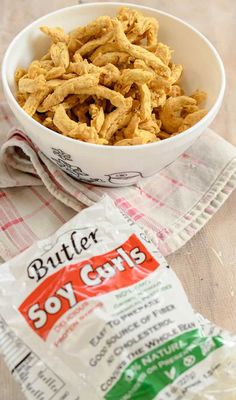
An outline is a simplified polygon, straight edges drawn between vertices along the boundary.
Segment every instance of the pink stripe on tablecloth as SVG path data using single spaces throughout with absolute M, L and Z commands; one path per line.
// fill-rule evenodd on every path
M 191 166 L 192 164 L 194 168 L 195 164 L 197 167 L 197 165 L 201 165 L 202 163 L 203 162 L 195 158 L 191 158 L 193 157 L 185 153 L 180 156 L 180 157 L 184 159 L 190 159 L 191 161 Z
M 185 216 L 184 214 L 184 219 L 188 221 L 191 221 L 192 220 L 192 216 L 188 214 L 186 214 Z
M 171 249 L 167 243 L 160 241 L 159 242 L 158 248 L 162 255 L 164 256 L 168 255 L 172 252 Z
M 127 213 L 133 220 L 137 221 L 145 216 L 144 215 L 143 213 L 140 213 L 140 211 L 134 207 L 124 198 L 119 198 L 115 200 L 115 204 L 127 212 Z
M 185 229 L 185 230 L 189 235 L 193 236 L 196 232 L 196 228 L 195 228 L 191 226 L 187 226 Z
M 31 243 L 33 238 L 34 239 L 38 239 L 34 233 L 27 224 L 23 221 L 18 226 L 17 233 L 15 230 L 14 234 L 18 237 L 21 244 L 20 246 L 23 247 L 27 246 L 29 242 Z M 16 208 L 6 192 L 4 198 L 3 196 L 1 202 L 3 210 L 5 213 L 6 218 L 6 222 L 20 218 L 19 212 Z
M 229 194 L 235 189 L 231 186 L 225 186 L 222 190 L 222 192 L 226 194 Z
M 146 226 L 154 231 L 157 237 L 161 240 L 165 240 L 171 233 L 171 231 L 164 227 L 161 227 L 157 225 L 156 221 L 151 221 L 151 219 L 149 218 L 144 218 L 145 224 Z
M 20 131 L 18 133 L 17 131 L 9 138 L 12 139 L 16 139 L 17 141 L 29 143 L 29 140 L 28 140 L 22 135 Z
M 181 158 L 187 159 L 191 158 L 190 155 L 186 154 L 188 153 L 183 153 L 181 156 Z
M 51 201 L 53 201 L 56 199 L 50 195 L 50 200 L 45 199 L 41 193 L 34 187 L 30 187 L 30 189 L 46 207 L 50 209 L 50 210 L 61 222 L 65 223 L 66 221 L 63 217 L 56 209 L 51 203 Z
M 215 213 L 215 209 L 211 206 L 208 206 L 205 210 L 208 214 L 213 215 Z
M 142 187 L 137 186 L 138 189 L 140 193 L 153 202 L 153 203 L 158 204 L 159 207 L 164 207 L 165 203 L 161 201 L 154 197 L 150 194 L 145 191 Z
M 166 203 L 166 202 L 159 200 L 155 197 L 143 190 L 144 189 L 138 186 L 140 185 L 138 185 L 136 186 L 140 193 L 149 199 L 154 203 L 158 205 L 160 207 L 165 207 L 171 210 L 178 216 L 182 216 L 182 214 L 177 210 Z
M 181 181 L 179 179 L 178 181 L 172 178 L 167 175 L 165 175 L 162 173 L 160 173 L 161 176 L 170 181 L 173 186 L 173 184 L 178 187 L 182 187 L 187 189 L 193 192 L 198 193 L 202 193 L 202 192 L 188 185 L 187 185 Z
M 3 231 L 7 230 L 7 229 L 13 225 L 15 225 L 21 222 L 23 222 L 23 218 L 21 217 L 18 218 L 14 220 L 12 220 L 8 222 L 4 225 L 0 226 L 0 229 Z
M 21 247 L 25 245 L 21 243 L 21 237 L 19 236 L 18 238 L 18 234 L 17 231 L 14 231 L 14 227 L 13 227 L 9 227 L 9 229 L 4 231 L 4 234 L 8 239 L 14 246 L 15 247 L 20 250 L 23 248 Z M 4 221 L 2 220 L 8 221 L 8 219 L 6 214 L 4 208 L 0 209 L 0 221 Z M 9 233 L 8 230 L 12 230 L 11 228 L 13 228 L 13 233 L 13 235 L 10 231 Z M 4 222 L 6 223 L 8 222 Z
M 173 178 L 167 175 L 166 175 L 162 172 L 160 172 L 160 176 L 161 176 L 170 182 L 172 183 L 170 184 L 180 187 L 184 186 L 184 184 L 180 181 Z

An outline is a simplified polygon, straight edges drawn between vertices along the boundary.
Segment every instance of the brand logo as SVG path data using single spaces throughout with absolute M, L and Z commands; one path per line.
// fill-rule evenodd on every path
M 35 259 L 28 265 L 27 270 L 28 277 L 37 281 L 38 283 L 41 279 L 45 278 L 48 273 L 69 261 L 72 261 L 76 255 L 80 255 L 83 251 L 87 251 L 91 246 L 93 244 L 98 242 L 97 237 L 97 229 L 89 232 L 89 234 L 81 236 L 81 231 L 74 230 L 70 235 L 68 243 L 62 243 L 52 255 L 50 251 L 50 256 L 48 256 L 48 250 L 44 255 L 40 257 Z M 54 247 L 57 248 L 56 244 Z
M 140 240 L 133 233 L 123 245 L 105 254 L 93 257 L 87 260 L 63 267 L 43 280 L 37 287 L 25 300 L 20 306 L 19 310 L 27 322 L 35 332 L 45 340 L 56 322 L 69 310 L 82 301 L 98 295 L 105 294 L 115 290 L 129 286 L 143 279 L 147 276 L 159 266 L 158 262 L 152 256 Z M 44 260 L 39 268 L 47 268 Z

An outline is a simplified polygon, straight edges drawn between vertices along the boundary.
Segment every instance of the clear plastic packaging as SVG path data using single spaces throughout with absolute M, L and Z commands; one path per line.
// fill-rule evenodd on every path
M 154 399 L 165 400 L 205 400 L 236 400 L 236 339 L 203 319 L 194 312 L 178 279 L 154 245 L 139 227 L 122 215 L 109 198 L 105 198 L 98 203 L 84 210 L 64 225 L 50 238 L 40 241 L 13 259 L 1 266 L 0 286 L 0 348 L 13 375 L 20 383 L 27 398 L 41 400 L 150 400 Z

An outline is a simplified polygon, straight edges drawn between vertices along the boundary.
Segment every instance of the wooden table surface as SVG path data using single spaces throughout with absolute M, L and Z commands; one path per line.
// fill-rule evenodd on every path
M 168 258 L 170 263 L 180 278 L 194 308 L 208 318 L 225 328 L 236 332 L 236 191 L 227 202 L 201 231 L 183 248 Z M 212 126 L 219 134 L 236 146 L 236 72 L 236 48 L 235 44 L 236 32 L 236 0 L 185 0 L 143 0 L 136 3 L 154 7 L 177 16 L 190 23 L 208 37 L 218 50 L 224 62 L 227 78 L 227 87 L 223 106 Z M 1 0 L 0 27 L 1 36 L 0 53 L 1 58 L 11 40 L 22 28 L 39 17 L 51 11 L 77 3 L 76 1 L 60 0 L 11 0 Z M 13 381 L 0 357 L 0 400 L 19 400 L 23 399 L 18 387 Z M 0 90 L 0 99 L 3 94 Z

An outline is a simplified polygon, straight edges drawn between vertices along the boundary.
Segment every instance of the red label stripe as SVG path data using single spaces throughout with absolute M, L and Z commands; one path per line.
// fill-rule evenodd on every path
M 123 245 L 105 254 L 93 257 L 85 261 L 65 266 L 44 280 L 25 300 L 19 307 L 20 312 L 31 327 L 41 338 L 46 339 L 50 331 L 57 321 L 70 309 L 83 300 L 108 293 L 121 288 L 124 288 L 138 282 L 146 277 L 160 265 L 152 256 L 140 240 L 133 233 Z

